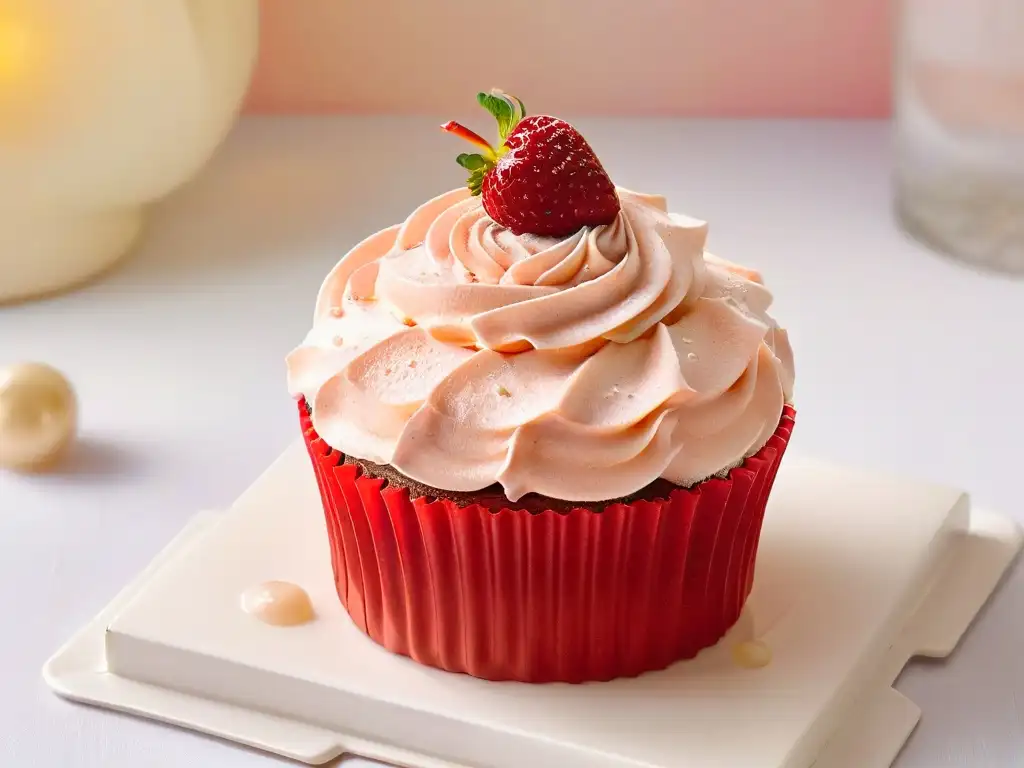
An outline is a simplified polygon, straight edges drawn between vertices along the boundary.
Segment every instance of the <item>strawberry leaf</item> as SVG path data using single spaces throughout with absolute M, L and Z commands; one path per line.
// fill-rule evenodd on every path
M 464 153 L 459 155 L 456 159 L 458 164 L 471 172 L 467 180 L 467 185 L 473 195 L 480 195 L 484 177 L 494 165 L 493 161 L 479 154 L 468 154 Z
M 517 104 L 509 97 L 500 92 L 489 93 L 479 93 L 477 97 L 478 103 L 494 116 L 498 123 L 499 135 L 503 143 L 523 115 L 517 113 Z
M 484 178 L 490 166 L 473 170 L 468 178 L 467 185 L 474 196 L 480 195 Z
M 472 154 L 462 153 L 456 159 L 457 163 L 464 168 L 470 171 L 475 171 L 482 168 L 485 168 L 488 164 L 484 157 L 479 154 Z
M 518 116 L 516 121 L 517 123 L 528 115 L 522 100 L 517 97 L 510 97 L 513 98 L 518 108 Z

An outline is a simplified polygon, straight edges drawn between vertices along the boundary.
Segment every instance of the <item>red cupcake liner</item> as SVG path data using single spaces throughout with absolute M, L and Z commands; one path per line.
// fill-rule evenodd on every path
M 716 643 L 737 620 L 752 587 L 757 548 L 765 507 L 795 421 L 795 410 L 787 405 L 776 432 L 762 450 L 722 478 L 712 478 L 694 487 L 674 490 L 667 499 L 610 504 L 600 511 L 536 512 L 510 508 L 495 513 L 477 504 L 462 506 L 448 500 L 411 499 L 408 488 L 387 487 L 385 481 L 364 476 L 317 435 L 303 402 L 299 403 L 300 422 L 322 497 L 338 595 L 356 625 L 379 645 L 429 666 L 491 680 L 575 683 L 629 677 L 666 667 Z

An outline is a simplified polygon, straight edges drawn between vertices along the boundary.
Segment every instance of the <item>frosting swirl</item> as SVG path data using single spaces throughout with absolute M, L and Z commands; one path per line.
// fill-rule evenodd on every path
M 402 225 L 383 230 L 357 245 L 334 268 L 320 289 L 312 331 L 288 359 L 289 390 L 311 403 L 313 424 L 327 444 L 354 457 L 392 466 L 420 483 L 452 491 L 474 491 L 499 482 L 512 502 L 529 492 L 572 501 L 598 501 L 630 495 L 660 477 L 688 486 L 735 466 L 761 449 L 778 425 L 784 402 L 791 397 L 794 369 L 787 335 L 767 313 L 772 299 L 757 273 L 704 252 L 706 223 L 667 212 L 665 198 L 618 189 L 622 209 L 614 223 L 582 230 L 565 239 L 512 234 L 488 217 L 479 199 L 462 189 L 443 194 L 418 208 Z

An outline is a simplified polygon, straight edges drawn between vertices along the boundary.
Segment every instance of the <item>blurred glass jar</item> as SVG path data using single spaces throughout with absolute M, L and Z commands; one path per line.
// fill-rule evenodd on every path
M 979 266 L 1024 274 L 1024 0 L 902 0 L 895 77 L 895 188 L 897 215 L 908 232 L 935 249 Z

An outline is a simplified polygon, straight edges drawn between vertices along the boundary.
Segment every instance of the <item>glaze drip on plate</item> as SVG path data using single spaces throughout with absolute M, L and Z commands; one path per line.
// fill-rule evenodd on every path
M 310 598 L 304 589 L 293 583 L 281 581 L 268 581 L 246 590 L 241 597 L 242 610 L 267 624 L 274 626 L 296 626 L 310 622 L 316 617 Z
M 732 657 L 737 666 L 747 669 L 758 669 L 768 666 L 772 659 L 772 650 L 764 641 L 756 640 L 740 642 L 732 648 Z

